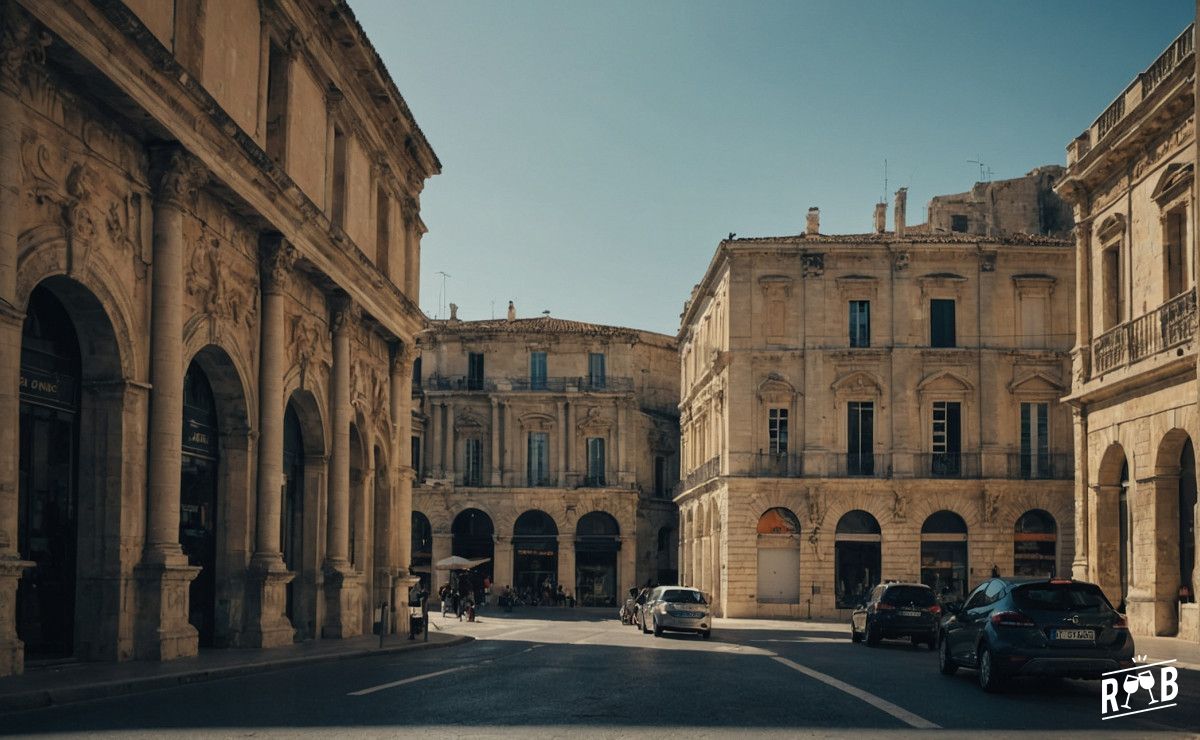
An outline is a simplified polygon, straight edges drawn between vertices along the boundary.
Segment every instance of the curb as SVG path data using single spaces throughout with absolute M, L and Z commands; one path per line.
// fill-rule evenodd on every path
M 0 695 L 0 713 L 16 712 L 138 693 L 177 686 L 261 673 L 298 666 L 399 653 L 454 647 L 475 640 L 470 636 L 460 635 L 443 642 L 407 644 L 311 656 L 300 656 L 183 672 L 151 677 L 123 679 L 105 682 Z

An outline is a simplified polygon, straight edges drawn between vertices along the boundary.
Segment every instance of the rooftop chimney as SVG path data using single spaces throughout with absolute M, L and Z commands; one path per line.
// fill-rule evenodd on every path
M 516 313 L 514 303 L 510 300 L 508 304 L 507 315 L 507 320 L 512 321 L 516 319 Z
M 875 233 L 883 233 L 886 229 L 886 202 L 880 202 L 875 205 L 874 212 L 874 223 L 873 225 Z
M 906 198 L 907 188 L 900 188 L 895 192 L 894 213 L 894 229 L 897 237 L 903 237 L 905 232 L 905 220 Z
M 810 207 L 807 212 L 806 227 L 805 235 L 817 235 L 820 233 L 819 228 L 820 224 L 819 207 Z

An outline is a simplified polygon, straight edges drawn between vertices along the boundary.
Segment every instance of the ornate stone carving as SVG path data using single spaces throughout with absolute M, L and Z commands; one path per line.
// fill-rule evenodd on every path
M 156 202 L 161 205 L 170 205 L 180 208 L 194 208 L 198 192 L 209 175 L 200 162 L 179 147 L 172 147 L 156 153 L 157 177 L 155 192 Z
M 263 291 L 281 293 L 287 290 L 297 255 L 295 249 L 288 243 L 281 239 L 269 241 L 265 239 L 260 252 L 260 272 Z

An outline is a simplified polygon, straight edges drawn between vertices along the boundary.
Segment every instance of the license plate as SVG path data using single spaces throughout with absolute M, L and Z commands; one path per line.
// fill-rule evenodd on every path
M 1095 638 L 1095 634 L 1093 630 L 1087 629 L 1058 629 L 1054 631 L 1053 639 L 1069 641 L 1085 641 L 1092 642 Z
M 921 617 L 921 611 L 910 610 L 900 610 L 898 615 L 905 617 Z

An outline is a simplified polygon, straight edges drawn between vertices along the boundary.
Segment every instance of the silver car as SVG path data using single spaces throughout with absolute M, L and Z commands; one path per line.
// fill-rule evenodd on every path
M 663 586 L 655 589 L 642 609 L 642 628 L 645 632 L 648 621 L 655 636 L 661 636 L 664 631 L 695 632 L 707 640 L 711 635 L 712 616 L 710 606 L 704 594 L 696 588 L 674 586 Z

